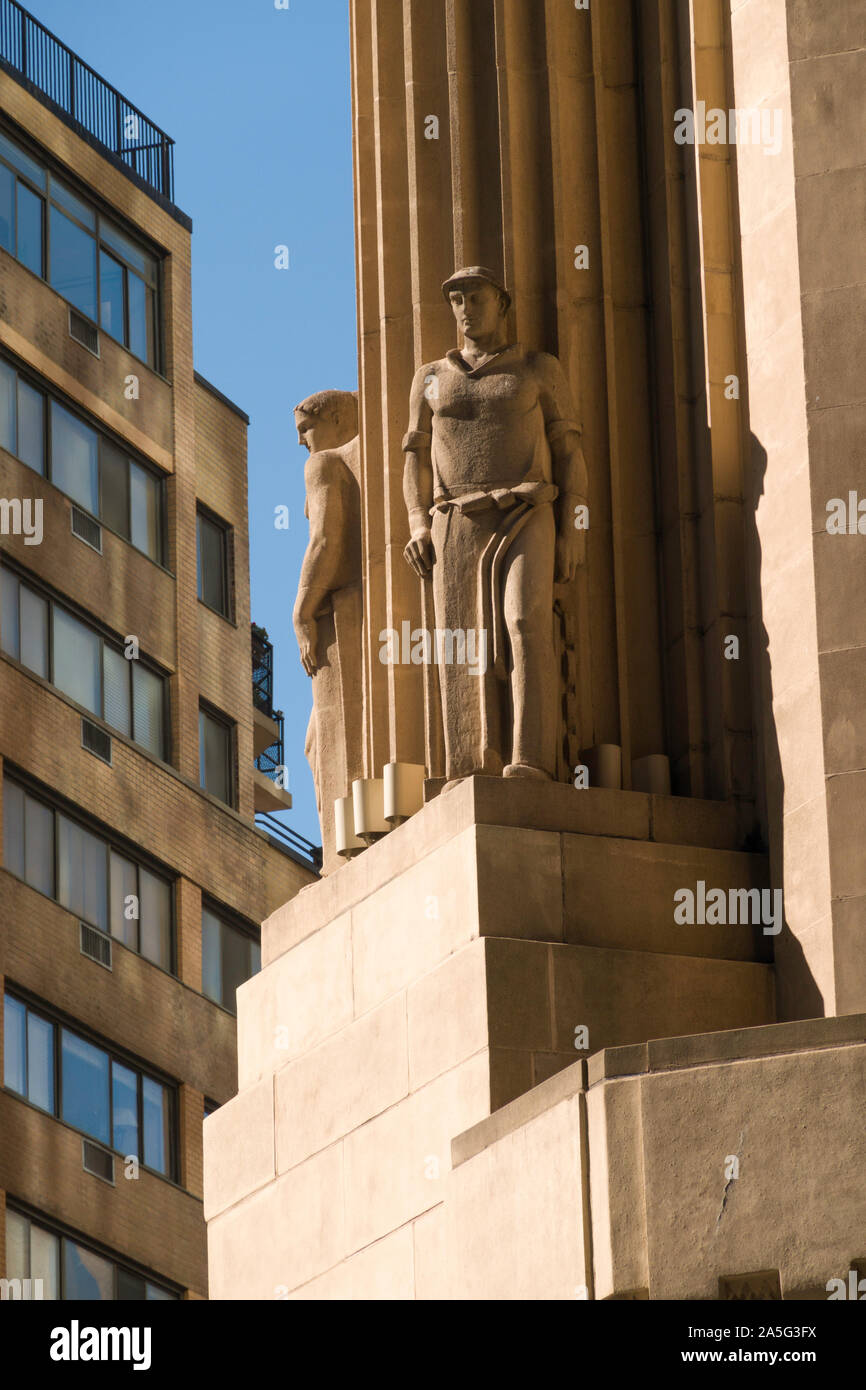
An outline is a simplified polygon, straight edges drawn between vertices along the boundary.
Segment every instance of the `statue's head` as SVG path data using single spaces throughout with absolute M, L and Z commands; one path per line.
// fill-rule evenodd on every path
M 495 273 L 482 266 L 471 266 L 457 271 L 442 285 L 443 293 L 450 304 L 456 320 L 465 337 L 475 339 L 495 334 L 502 327 L 511 303 L 511 295 Z
M 325 390 L 309 397 L 295 408 L 294 415 L 300 444 L 311 453 L 338 448 L 354 439 L 358 432 L 359 425 L 357 393 L 337 390 Z

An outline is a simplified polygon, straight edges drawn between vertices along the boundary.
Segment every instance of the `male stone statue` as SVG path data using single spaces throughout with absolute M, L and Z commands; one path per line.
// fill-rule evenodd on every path
M 554 582 L 567 583 L 585 560 L 585 529 L 576 529 L 576 507 L 586 507 L 586 469 L 564 372 L 556 357 L 509 342 L 505 325 L 511 297 L 495 273 L 477 265 L 459 270 L 442 286 L 465 340 L 463 348 L 419 369 L 413 383 L 405 450 L 404 491 L 411 537 L 404 556 L 421 578 L 431 577 L 437 629 L 484 632 L 491 659 L 483 676 L 464 665 L 439 664 L 446 777 L 451 781 L 475 774 L 548 779 L 555 776 L 559 685 L 553 633 Z
M 306 399 L 294 411 L 299 440 L 310 452 L 305 467 L 306 506 L 310 535 L 303 561 L 293 618 L 302 664 L 313 683 L 313 708 L 305 749 L 314 779 L 323 840 L 323 866 L 326 874 L 338 866 L 334 838 L 334 799 L 351 794 L 351 782 L 363 775 L 361 522 L 359 476 L 358 407 L 356 394 L 328 389 Z

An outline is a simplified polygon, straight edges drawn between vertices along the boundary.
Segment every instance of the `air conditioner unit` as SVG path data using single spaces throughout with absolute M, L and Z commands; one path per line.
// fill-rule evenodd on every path
M 73 534 L 99 553 L 102 554 L 102 528 L 98 521 L 80 508 L 73 504 L 71 508 L 71 529 Z
M 80 953 L 107 969 L 112 971 L 112 942 L 110 937 L 86 923 L 80 921 Z
M 90 1139 L 84 1138 L 82 1142 L 82 1165 L 85 1171 L 114 1186 L 114 1155 L 109 1151 Z
M 112 737 L 100 727 L 82 716 L 82 747 L 96 756 L 109 765 L 112 765 Z
M 69 311 L 69 336 L 97 357 L 100 357 L 99 333 L 98 326 L 71 307 Z

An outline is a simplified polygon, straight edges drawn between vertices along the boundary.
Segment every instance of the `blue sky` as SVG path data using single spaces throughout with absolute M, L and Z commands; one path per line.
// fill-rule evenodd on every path
M 312 782 L 302 750 L 311 703 L 310 683 L 300 666 L 290 617 L 305 540 L 303 461 L 293 427 L 292 406 L 319 388 L 357 388 L 350 101 L 348 0 L 290 0 L 290 10 L 276 10 L 273 0 L 29 0 L 28 9 L 175 140 L 175 201 L 193 219 L 193 309 L 196 368 L 249 414 L 249 493 L 253 619 L 267 628 L 276 650 L 275 702 L 286 714 L 286 761 L 295 808 L 284 819 L 318 844 L 320 838 Z M 290 508 L 290 531 L 274 529 L 274 508 L 283 503 Z M 274 246 L 289 246 L 290 270 L 274 269 Z

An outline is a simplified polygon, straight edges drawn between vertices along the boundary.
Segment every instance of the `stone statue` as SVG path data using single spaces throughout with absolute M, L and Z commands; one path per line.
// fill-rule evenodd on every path
M 554 583 L 567 583 L 585 560 L 585 531 L 576 525 L 577 509 L 587 518 L 587 474 L 565 375 L 557 358 L 507 341 L 506 318 L 512 299 L 498 277 L 483 266 L 460 269 L 442 286 L 464 338 L 464 348 L 419 368 L 412 386 L 409 431 L 404 440 L 404 491 L 411 537 L 404 556 L 422 580 L 431 578 L 437 631 L 446 635 L 453 655 L 475 630 L 475 645 L 490 652 L 484 669 L 439 658 L 439 677 L 447 780 L 475 774 L 549 779 L 555 776 L 559 694 L 553 631 Z
M 334 799 L 350 794 L 352 782 L 363 775 L 362 758 L 363 703 L 362 644 L 361 520 L 357 394 L 329 389 L 313 395 L 296 407 L 294 414 L 300 443 L 310 452 L 305 466 L 306 514 L 309 521 L 309 543 L 303 560 L 293 618 L 302 664 L 313 683 L 313 710 L 308 729 L 305 751 L 313 774 L 322 833 L 324 873 L 330 872 L 341 863 L 334 848 Z

